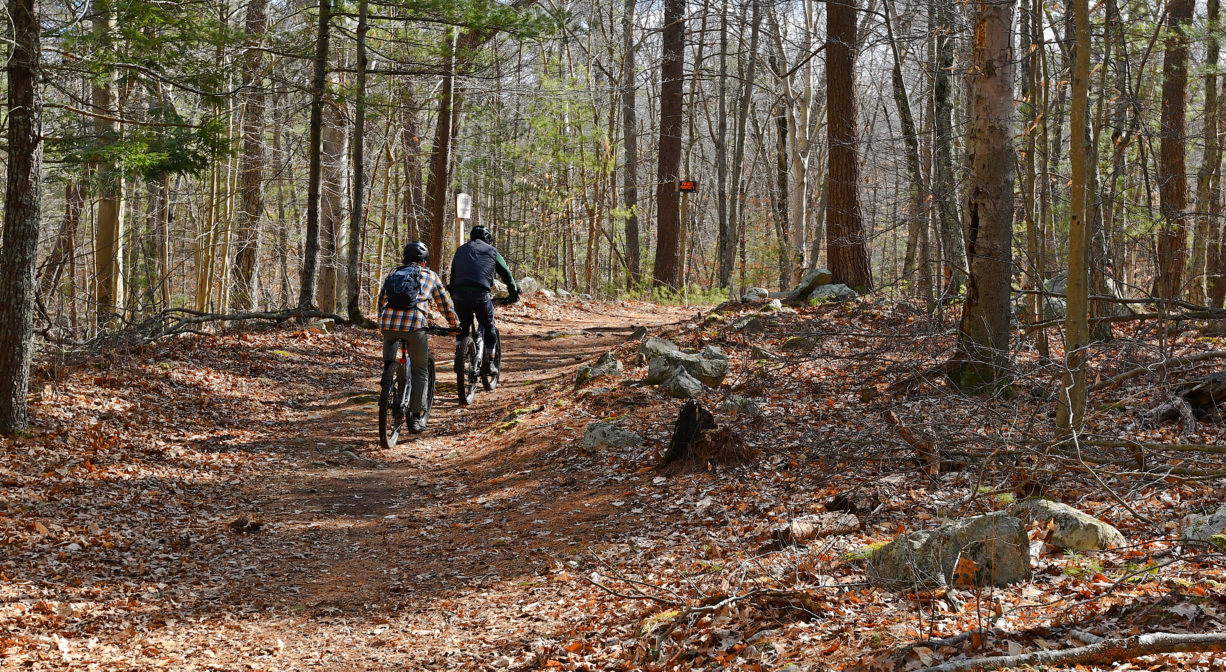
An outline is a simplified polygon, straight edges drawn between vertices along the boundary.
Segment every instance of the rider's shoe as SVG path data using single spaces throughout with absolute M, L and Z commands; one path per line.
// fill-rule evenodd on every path
M 423 432 L 426 427 L 425 422 L 420 413 L 411 413 L 409 420 L 409 428 L 410 432 L 415 434 Z

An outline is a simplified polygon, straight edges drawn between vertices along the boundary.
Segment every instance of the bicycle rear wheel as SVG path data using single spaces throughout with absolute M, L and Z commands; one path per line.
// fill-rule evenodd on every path
M 408 416 L 404 412 L 403 403 L 406 397 L 407 378 L 404 364 L 394 361 L 386 364 L 382 376 L 379 403 L 379 433 L 381 447 L 386 450 L 394 448 L 398 440 L 400 432 L 404 427 Z
M 455 367 L 457 378 L 457 389 L 459 404 L 465 406 L 471 404 L 475 397 L 477 380 L 479 376 L 479 366 L 476 342 L 470 337 L 466 337 L 457 344 Z
M 436 386 L 436 371 L 435 362 L 432 356 L 428 359 L 428 376 L 427 385 L 424 398 L 422 416 L 423 423 L 428 421 L 432 409 Z
M 495 389 L 499 383 L 501 371 L 502 340 L 499 336 L 495 342 L 492 352 L 488 352 L 488 362 L 482 368 L 481 377 L 483 386 L 486 391 L 491 391 Z

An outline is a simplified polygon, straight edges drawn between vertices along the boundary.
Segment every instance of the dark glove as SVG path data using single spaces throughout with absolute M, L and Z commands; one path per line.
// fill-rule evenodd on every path
M 508 304 L 514 304 L 518 302 L 520 297 L 520 293 L 516 290 L 509 293 L 507 299 Z

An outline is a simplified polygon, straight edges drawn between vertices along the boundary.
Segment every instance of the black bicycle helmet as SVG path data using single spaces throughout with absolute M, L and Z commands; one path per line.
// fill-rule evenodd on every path
M 416 240 L 406 244 L 403 250 L 403 263 L 406 264 L 418 262 L 424 263 L 428 261 L 430 255 L 428 247 L 424 242 Z
M 483 225 L 477 225 L 470 230 L 470 240 L 481 240 L 491 245 L 493 240 L 491 233 L 488 228 Z

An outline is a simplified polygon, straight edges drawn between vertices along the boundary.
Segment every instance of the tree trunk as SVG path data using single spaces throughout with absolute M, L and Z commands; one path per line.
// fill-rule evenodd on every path
M 264 206 L 263 191 L 265 102 L 262 82 L 263 54 L 260 44 L 267 28 L 266 0 L 252 0 L 248 6 L 245 21 L 247 48 L 243 62 L 243 84 L 247 92 L 242 114 L 242 131 L 243 144 L 240 174 L 241 203 L 237 224 L 238 242 L 234 265 L 233 308 L 239 312 L 254 308 L 259 248 Z
M 685 0 L 664 0 L 664 22 L 662 41 L 660 106 L 661 114 L 656 193 L 657 211 L 657 248 L 653 272 L 653 285 L 681 291 L 681 229 L 678 184 L 682 148 L 684 53 L 685 36 L 684 29 Z
M 1204 146 L 1202 162 L 1197 175 L 1197 224 L 1193 239 L 1193 247 L 1189 266 L 1190 284 L 1189 301 L 1199 304 L 1206 303 L 1215 254 L 1210 253 L 1211 242 L 1214 238 L 1210 230 L 1218 224 L 1215 180 L 1217 176 L 1219 146 L 1217 132 L 1217 69 L 1220 49 L 1217 36 L 1220 0 L 1207 0 L 1207 19 L 1208 25 L 1206 50 L 1203 124 Z
M 98 184 L 98 196 L 96 217 L 95 264 L 96 283 L 95 288 L 97 320 L 99 326 L 114 325 L 124 302 L 124 265 L 123 242 L 124 178 L 111 158 L 96 162 L 93 167 Z M 92 92 L 93 109 L 99 116 L 94 119 L 95 132 L 104 143 L 117 143 L 120 139 L 120 128 L 115 120 L 119 115 L 119 100 L 114 82 L 114 72 L 108 66 L 95 82 Z M 93 33 L 103 49 L 110 43 L 115 29 L 115 10 L 108 0 L 95 0 L 93 7 Z
M 426 208 L 430 230 L 429 250 L 430 254 L 429 267 L 437 271 L 440 267 L 443 250 L 445 219 L 449 186 L 449 173 L 452 136 L 455 55 L 456 47 L 456 34 L 453 29 L 448 35 L 443 67 L 443 74 L 438 96 L 439 105 L 434 143 L 432 150 L 426 194 Z
M 1009 383 L 1010 294 L 1014 155 L 1012 145 L 1013 83 L 1014 76 L 1011 31 L 1013 4 L 1012 0 L 975 0 L 975 10 L 972 65 L 969 90 L 970 128 L 967 141 L 970 149 L 967 252 L 969 267 L 967 295 L 959 330 L 957 363 L 951 378 L 960 388 L 973 391 L 997 391 Z
M 347 267 L 347 316 L 352 323 L 359 323 L 362 318 L 360 299 L 360 273 L 359 266 L 361 247 L 361 234 L 365 219 L 366 178 L 364 153 L 365 143 L 367 59 L 366 39 L 368 28 L 368 0 L 360 0 L 357 30 L 357 56 L 356 61 L 357 79 L 354 124 L 351 142 L 351 161 L 353 173 Z
M 714 139 L 714 145 L 717 179 L 717 191 L 716 198 L 718 226 L 717 230 L 718 286 L 725 289 L 729 288 L 731 283 L 733 257 L 735 253 L 733 237 L 729 222 L 727 133 L 728 129 L 727 97 L 728 3 L 724 1 L 720 13 L 720 43 L 717 106 L 717 128 Z
M 741 84 L 739 95 L 732 161 L 731 187 L 732 191 L 729 207 L 729 225 L 735 234 L 728 243 L 729 276 L 735 248 L 732 246 L 739 241 L 743 250 L 745 233 L 740 223 L 744 216 L 743 204 L 745 196 L 742 178 L 747 125 L 755 82 L 757 55 L 759 43 L 761 18 L 760 0 L 750 0 L 752 4 L 749 53 L 740 59 L 741 66 L 738 71 Z M 740 288 L 745 289 L 743 279 Z M 742 263 L 744 263 L 744 253 L 742 252 Z
M 892 92 L 902 128 L 910 187 L 908 202 L 910 212 L 908 218 L 908 247 L 903 272 L 904 277 L 913 280 L 915 268 L 915 248 L 919 239 L 919 227 L 925 216 L 924 189 L 919 148 L 919 139 L 905 86 L 900 56 L 893 29 L 895 18 L 893 3 L 887 0 L 884 5 L 885 11 L 884 21 L 892 58 Z
M 1057 425 L 1063 429 L 1080 427 L 1086 406 L 1086 349 L 1088 345 L 1088 277 L 1087 244 L 1089 236 L 1087 188 L 1088 184 L 1086 131 L 1089 78 L 1090 34 L 1088 0 L 1074 0 L 1075 15 L 1072 96 L 1070 115 L 1070 149 L 1071 173 L 1067 305 L 1065 332 L 1066 363 L 1060 397 L 1058 401 Z
M 42 119 L 42 101 L 39 89 L 40 63 L 40 28 L 36 0 L 11 0 L 7 5 L 12 44 L 7 64 L 8 143 L 3 235 L 0 250 L 0 320 L 0 434 L 8 434 L 28 428 L 27 395 L 32 354 L 36 264 L 40 223 L 41 171 L 43 151 L 41 131 Z
M 299 309 L 316 309 L 316 286 L 319 263 L 319 244 L 322 168 L 321 161 L 323 126 L 324 89 L 326 80 L 330 29 L 331 0 L 319 0 L 319 14 L 311 90 L 311 101 L 309 131 L 309 163 L 306 230 L 303 261 L 300 280 Z
M 322 183 L 320 206 L 320 229 L 319 254 L 320 268 L 317 291 L 319 309 L 325 312 L 336 312 L 338 308 L 338 270 L 340 266 L 340 238 L 345 207 L 346 187 L 345 172 L 347 135 L 345 131 L 342 111 L 329 104 L 324 120 L 321 139 Z
M 625 223 L 626 253 L 629 275 L 627 279 L 628 287 L 633 288 L 642 281 L 637 181 L 638 152 L 637 147 L 636 81 L 635 48 L 632 29 L 636 0 L 626 0 L 622 20 L 624 59 L 621 99 L 624 152 L 623 185 L 623 201 L 627 213 Z
M 845 284 L 861 292 L 873 287 L 858 190 L 860 180 L 857 150 L 857 110 L 855 80 L 856 5 L 854 0 L 827 4 L 827 126 L 830 157 L 828 170 L 829 204 L 827 215 L 827 253 L 834 282 Z
M 942 295 L 948 300 L 960 293 L 965 281 L 967 264 L 964 236 L 955 196 L 952 150 L 953 138 L 953 103 L 950 79 L 950 73 L 954 65 L 954 42 L 951 32 L 954 24 L 950 3 L 938 1 L 930 4 L 930 13 L 934 27 L 938 62 L 934 77 L 934 137 L 933 198 L 937 208 L 939 237 L 944 254 L 942 275 L 947 281 Z
M 1160 150 L 1158 168 L 1159 192 L 1162 218 L 1157 243 L 1157 264 L 1153 294 L 1161 298 L 1176 299 L 1182 295 L 1183 271 L 1187 262 L 1187 229 L 1186 214 L 1188 195 L 1185 160 L 1187 150 L 1185 113 L 1186 105 L 1188 43 L 1186 29 L 1193 12 L 1193 0 L 1169 0 L 1167 12 L 1167 33 L 1163 64 L 1163 75 L 1160 129 Z

